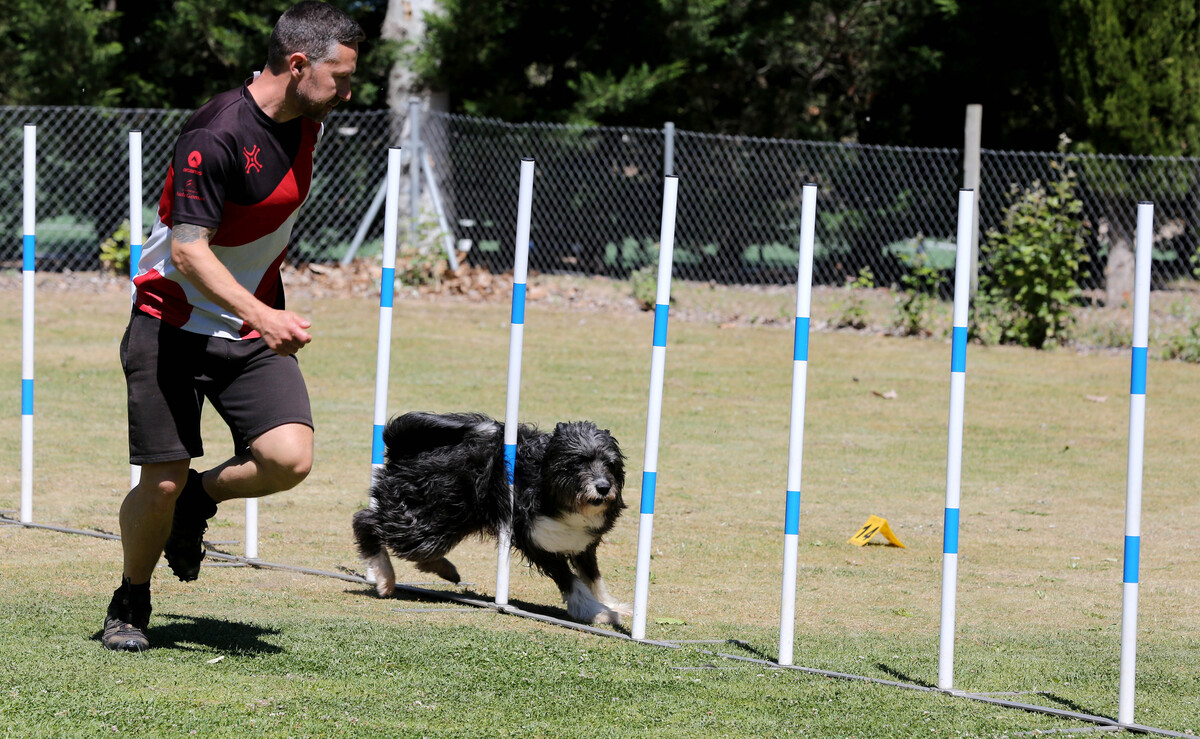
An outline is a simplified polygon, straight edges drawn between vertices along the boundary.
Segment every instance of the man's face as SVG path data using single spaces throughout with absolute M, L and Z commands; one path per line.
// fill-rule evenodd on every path
M 351 77 L 355 70 L 358 55 L 357 44 L 352 45 L 338 45 L 333 57 L 325 61 L 310 63 L 305 69 L 296 87 L 296 92 L 301 115 L 321 123 L 339 102 L 349 101 L 351 94 Z

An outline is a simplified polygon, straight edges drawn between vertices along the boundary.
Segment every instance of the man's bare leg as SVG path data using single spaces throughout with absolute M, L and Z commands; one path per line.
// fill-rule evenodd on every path
M 133 584 L 147 584 L 162 553 L 163 546 L 170 532 L 175 502 L 186 481 L 190 460 L 183 460 L 142 465 L 140 481 L 126 497 L 121 507 L 119 516 L 124 560 L 123 575 Z
M 304 424 L 290 423 L 268 430 L 250 442 L 248 454 L 234 457 L 202 474 L 204 489 L 213 500 L 219 503 L 230 499 L 259 497 L 293 488 L 306 478 L 311 468 L 313 456 L 313 429 Z

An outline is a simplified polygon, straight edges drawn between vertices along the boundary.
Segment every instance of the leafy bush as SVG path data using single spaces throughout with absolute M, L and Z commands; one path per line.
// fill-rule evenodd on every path
M 1078 278 L 1080 266 L 1089 259 L 1084 251 L 1087 226 L 1081 215 L 1082 203 L 1076 195 L 1076 175 L 1068 166 L 1052 161 L 1052 166 L 1060 172 L 1058 179 L 1047 186 L 1035 181 L 1028 189 L 1012 189 L 1013 201 L 1006 213 L 1001 231 L 989 232 L 981 249 L 981 264 L 974 322 L 974 334 L 983 341 L 1043 348 L 1048 342 L 1061 343 L 1066 341 L 1074 324 L 1072 304 L 1080 294 Z
M 638 302 L 643 310 L 650 310 L 655 307 L 657 296 L 657 276 L 658 268 L 657 261 L 630 272 L 629 279 L 632 295 Z
M 932 333 L 928 325 L 930 308 L 937 302 L 944 279 L 942 272 L 934 266 L 928 254 L 923 251 L 915 251 L 911 254 L 901 254 L 900 259 L 906 268 L 906 272 L 901 278 L 901 290 L 895 301 L 895 312 L 893 324 L 902 336 L 926 336 Z
M 113 274 L 130 274 L 130 223 L 127 218 L 110 237 L 100 244 L 100 261 L 105 270 Z
M 1162 358 L 1167 359 L 1175 359 L 1192 363 L 1200 363 L 1200 319 L 1195 318 L 1191 310 L 1186 308 L 1178 310 L 1173 307 L 1171 313 L 1180 313 L 1176 317 L 1183 319 L 1186 323 L 1188 329 L 1182 334 L 1170 334 L 1162 342 Z
M 868 326 L 868 313 L 865 303 L 860 295 L 860 291 L 875 288 L 874 275 L 869 268 L 863 267 L 855 278 L 847 280 L 844 288 L 845 300 L 839 301 L 836 305 L 837 314 L 833 322 L 835 328 L 847 328 L 862 329 Z

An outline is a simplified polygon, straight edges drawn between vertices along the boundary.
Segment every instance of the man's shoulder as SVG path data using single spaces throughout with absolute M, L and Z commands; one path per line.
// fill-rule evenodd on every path
M 242 97 L 242 92 L 240 87 L 217 94 L 195 111 L 184 126 L 183 132 L 204 128 L 214 128 L 216 123 L 227 117 L 231 113 L 237 113 Z

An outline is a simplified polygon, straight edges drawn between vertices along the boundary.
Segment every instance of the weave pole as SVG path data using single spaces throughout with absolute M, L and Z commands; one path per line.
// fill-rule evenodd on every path
M 34 282 L 36 257 L 35 216 L 36 174 L 36 125 L 26 124 L 24 129 L 23 176 L 23 279 L 21 415 L 21 489 L 20 520 L 24 523 L 32 523 L 33 421 L 34 371 Z
M 129 220 L 129 232 L 131 299 L 136 299 L 136 289 L 131 283 L 137 277 L 143 243 L 142 200 L 143 171 L 142 164 L 142 138 L 140 130 L 132 130 L 129 134 L 129 203 L 130 207 Z M 130 488 L 136 487 L 140 481 L 140 465 L 130 464 Z
M 526 288 L 535 160 L 527 157 L 521 159 L 513 279 L 513 289 L 504 435 L 505 468 L 510 497 L 510 512 L 514 504 L 514 492 L 517 444 L 518 418 Z M 511 527 L 505 525 L 498 533 L 495 605 L 508 605 L 511 547 Z
M 1136 649 L 1138 606 L 1141 514 L 1147 368 L 1151 258 L 1153 234 L 1153 203 L 1144 201 L 1138 203 L 1136 238 L 1134 306 L 1131 373 L 1123 582 L 1123 598 L 1121 630 L 1118 721 L 1122 724 L 1132 724 L 1134 719 L 1134 691 L 1136 672 Z
M 384 464 L 383 428 L 387 417 L 387 408 L 393 303 L 394 299 L 395 261 L 400 177 L 402 148 L 393 146 L 388 149 L 384 235 L 382 250 L 382 271 L 380 289 L 380 302 L 371 462 L 371 476 L 372 482 L 377 471 L 381 470 Z M 374 574 L 368 566 L 366 579 L 370 582 L 375 582 Z M 368 503 L 373 510 L 376 506 L 376 502 L 372 497 Z
M 950 403 L 949 412 L 941 610 L 939 654 L 938 689 L 951 690 L 953 685 L 955 621 L 962 448 L 967 338 L 968 334 L 967 324 L 971 276 L 974 191 L 962 188 L 959 192 L 953 318 Z
M 797 285 L 796 318 L 794 330 L 794 347 L 785 517 L 783 575 L 781 598 L 781 617 L 778 665 L 793 665 L 793 658 L 799 514 L 801 497 L 801 478 L 809 335 L 817 185 L 805 184 L 802 190 L 802 206 Z
M 644 640 L 649 584 L 649 564 L 652 546 L 652 535 L 665 361 L 678 185 L 678 176 L 668 174 L 664 180 L 659 259 L 652 350 L 652 360 L 641 498 L 634 606 L 631 635 L 634 640 Z

